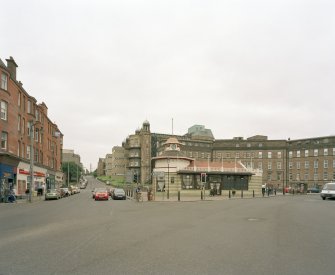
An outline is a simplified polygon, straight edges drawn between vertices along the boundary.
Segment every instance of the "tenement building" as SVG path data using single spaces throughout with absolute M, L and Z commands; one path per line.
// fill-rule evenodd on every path
M 16 70 L 18 66 L 12 57 L 7 60 L 7 67 L 0 58 L 0 74 L 1 78 L 0 93 L 1 114 L 0 123 L 1 140 L 0 157 L 0 193 L 3 199 L 5 194 L 11 190 L 18 195 L 23 195 L 28 188 L 30 180 L 30 169 L 33 168 L 33 176 L 32 189 L 35 195 L 37 190 L 55 187 L 63 182 L 63 174 L 61 170 L 63 135 L 56 124 L 52 122 L 48 116 L 48 109 L 45 103 L 38 104 L 36 99 L 25 90 L 21 82 L 17 80 Z
M 262 171 L 262 184 L 266 184 L 271 189 L 281 190 L 285 188 L 293 188 L 299 190 L 305 190 L 311 187 L 321 187 L 324 183 L 335 180 L 335 136 L 311 138 L 295 140 L 270 140 L 267 136 L 257 135 L 245 139 L 241 137 L 235 137 L 231 139 L 215 139 L 211 130 L 201 125 L 195 125 L 189 128 L 185 135 L 178 135 L 151 133 L 149 121 L 145 121 L 140 130 L 129 136 L 124 143 L 127 173 L 134 175 L 138 183 L 145 184 L 152 182 L 153 163 L 166 149 L 166 143 L 170 137 L 176 138 L 181 145 L 182 150 L 178 151 L 178 156 L 201 162 L 216 163 L 227 163 L 240 164 L 250 171 Z

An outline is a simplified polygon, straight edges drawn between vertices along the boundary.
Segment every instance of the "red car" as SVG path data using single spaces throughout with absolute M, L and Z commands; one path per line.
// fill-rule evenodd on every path
M 95 189 L 94 198 L 96 200 L 107 200 L 109 199 L 109 195 L 107 189 L 103 188 L 100 189 L 100 188 L 96 190 Z

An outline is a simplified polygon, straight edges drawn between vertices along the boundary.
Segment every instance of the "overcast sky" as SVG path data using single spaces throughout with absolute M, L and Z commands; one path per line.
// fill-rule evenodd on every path
M 241 136 L 245 138 L 258 134 L 266 135 L 271 139 L 292 139 L 334 135 L 335 63 L 335 0 L 176 0 L 60 0 L 54 1 L 12 0 L 1 2 L 0 24 L 1 28 L 0 58 L 4 61 L 12 55 L 18 65 L 17 78 L 29 94 L 35 97 L 39 103 L 45 102 L 49 109 L 49 117 L 57 124 L 64 136 L 64 149 L 73 149 L 79 154 L 85 167 L 95 169 L 99 158 L 111 152 L 113 146 L 118 146 L 146 120 L 150 122 L 152 132 L 171 133 L 173 117 L 174 134 L 185 134 L 191 125 L 200 124 L 211 129 L 216 140 Z

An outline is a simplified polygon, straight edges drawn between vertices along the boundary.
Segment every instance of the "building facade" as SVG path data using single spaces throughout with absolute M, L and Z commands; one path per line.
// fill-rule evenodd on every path
M 45 103 L 38 104 L 36 99 L 27 93 L 21 82 L 16 80 L 16 70 L 18 66 L 12 57 L 7 60 L 7 67 L 0 58 L 0 74 L 1 78 L 0 91 L 1 116 L 0 121 L 1 142 L 0 155 L 0 187 L 2 194 L 10 189 L 14 190 L 17 195 L 23 195 L 28 187 L 28 181 L 30 181 L 30 175 L 31 155 L 33 159 L 33 169 L 34 173 L 32 188 L 34 192 L 42 188 L 49 188 L 56 187 L 58 179 L 64 177 L 61 171 L 62 157 L 63 135 L 56 124 L 52 122 L 48 116 L 48 109 Z
M 190 158 L 200 161 L 220 162 L 221 161 L 234 163 L 239 162 L 247 168 L 262 171 L 262 184 L 266 184 L 269 188 L 280 190 L 284 188 L 291 188 L 299 190 L 314 187 L 321 187 L 324 183 L 335 180 L 335 136 L 300 139 L 298 140 L 271 140 L 266 136 L 258 135 L 244 139 L 243 137 L 235 137 L 231 139 L 215 139 L 211 131 L 200 124 L 190 127 L 187 134 L 183 135 L 174 135 L 155 133 L 150 133 L 150 125 L 148 121 L 144 121 L 141 130 L 137 130 L 134 134 L 129 136 L 124 143 L 127 173 L 140 175 L 138 182 L 145 184 L 149 182 L 150 174 L 153 169 L 151 159 L 161 155 L 165 150 L 165 143 L 171 137 L 177 138 L 184 148 L 179 152 L 179 156 Z

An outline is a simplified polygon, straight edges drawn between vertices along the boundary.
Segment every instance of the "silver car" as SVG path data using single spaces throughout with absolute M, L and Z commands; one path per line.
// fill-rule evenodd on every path
M 331 183 L 329 183 L 325 184 L 322 190 L 320 195 L 323 200 L 325 200 L 327 198 L 335 198 L 335 182 Z
M 124 190 L 120 188 L 116 188 L 116 190 L 115 188 L 112 194 L 112 198 L 115 200 L 117 199 L 126 200 L 126 195 Z
M 45 200 L 54 199 L 58 200 L 59 199 L 61 198 L 61 195 L 59 190 L 57 189 L 48 189 L 45 194 Z

